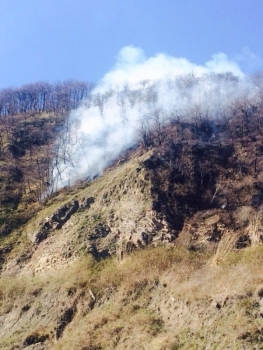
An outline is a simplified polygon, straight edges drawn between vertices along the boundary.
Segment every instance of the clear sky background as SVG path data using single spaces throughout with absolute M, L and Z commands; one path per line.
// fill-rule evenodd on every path
M 142 48 L 147 58 L 159 53 L 163 53 L 176 57 L 183 57 L 197 64 L 203 64 L 218 52 L 222 52 L 238 62 L 244 71 L 252 72 L 263 68 L 263 0 L 0 0 L 0 88 L 23 85 L 27 83 L 41 81 L 53 82 L 66 80 L 71 78 L 95 83 L 114 66 L 118 53 L 122 47 L 129 45 Z

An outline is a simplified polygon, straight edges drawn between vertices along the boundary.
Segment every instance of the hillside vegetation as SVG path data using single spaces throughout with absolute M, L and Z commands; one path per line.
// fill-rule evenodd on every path
M 56 164 L 57 146 L 67 145 L 67 137 L 77 130 L 77 124 L 72 126 L 67 110 L 48 111 L 27 115 L 20 112 L 2 117 L 2 127 L 10 120 L 12 136 L 16 127 L 31 140 L 27 146 L 24 136 L 22 146 L 13 154 L 9 146 L 9 134 L 5 135 L 1 171 L 7 171 L 0 182 L 3 195 L 1 205 L 2 215 L 0 245 L 0 343 L 3 349 L 152 349 L 261 349 L 263 336 L 262 320 L 263 310 L 262 250 L 263 156 L 263 99 L 260 76 L 256 80 L 259 88 L 253 97 L 235 99 L 222 110 L 218 118 L 194 106 L 186 117 L 175 114 L 164 121 L 159 113 L 153 114 L 150 122 L 138 124 L 136 147 L 124 152 L 98 178 L 79 181 L 73 185 L 57 190 L 54 178 Z M 11 164 L 20 168 L 20 176 L 11 178 Z M 89 103 L 101 103 L 102 99 L 90 95 Z M 72 161 L 70 154 L 64 151 L 65 161 Z
M 54 160 L 61 156 L 69 137 L 69 133 L 72 128 L 68 119 L 70 110 L 78 107 L 82 99 L 87 97 L 91 88 L 90 84 L 72 81 L 56 84 L 40 83 L 30 84 L 17 89 L 7 89 L 0 91 L 0 236 L 5 236 L 13 229 L 28 220 L 35 212 L 38 202 L 46 196 L 46 192 L 52 193 L 55 187 L 54 174 L 56 164 Z

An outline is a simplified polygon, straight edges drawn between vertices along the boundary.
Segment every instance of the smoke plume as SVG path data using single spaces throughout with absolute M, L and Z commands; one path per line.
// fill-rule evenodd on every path
M 69 184 L 80 178 L 89 179 L 102 172 L 104 168 L 117 158 L 121 152 L 136 144 L 138 135 L 141 130 L 153 127 L 156 116 L 161 123 L 166 124 L 172 118 L 185 119 L 198 112 L 210 118 L 217 118 L 236 100 L 243 97 L 250 98 L 256 92 L 251 82 L 241 70 L 238 64 L 222 53 L 216 54 L 202 66 L 192 63 L 184 58 L 178 58 L 163 54 L 158 54 L 153 57 L 146 58 L 142 49 L 130 46 L 126 46 L 120 50 L 115 65 L 101 80 L 91 94 L 76 111 L 72 112 L 69 121 L 69 126 L 62 142 L 64 146 L 63 153 L 56 159 L 64 159 L 57 162 L 56 181 L 58 186 Z

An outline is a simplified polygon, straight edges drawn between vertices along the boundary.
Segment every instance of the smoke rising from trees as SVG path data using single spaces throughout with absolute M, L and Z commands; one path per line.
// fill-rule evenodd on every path
M 97 86 L 77 110 L 72 112 L 69 121 L 72 125 L 79 126 L 68 130 L 66 145 L 70 161 L 58 164 L 59 172 L 55 174 L 58 186 L 69 184 L 80 178 L 91 178 L 102 172 L 104 168 L 117 158 L 121 152 L 141 141 L 146 145 L 150 145 L 148 137 L 151 130 L 160 128 L 174 119 L 192 121 L 196 118 L 203 118 L 210 120 L 223 117 L 228 113 L 228 109 L 239 100 L 256 99 L 261 86 L 243 73 L 237 63 L 229 59 L 227 55 L 221 53 L 214 55 L 210 61 L 206 62 L 203 66 L 192 63 L 184 58 L 177 58 L 162 54 L 158 54 L 154 57 L 146 58 L 142 50 L 128 45 L 120 50 L 115 66 L 103 77 Z

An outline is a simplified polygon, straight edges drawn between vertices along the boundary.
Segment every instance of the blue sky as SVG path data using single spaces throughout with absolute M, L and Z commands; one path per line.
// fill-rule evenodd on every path
M 142 49 L 146 57 L 151 57 L 160 52 L 175 57 L 183 57 L 197 64 L 203 64 L 211 59 L 212 55 L 221 52 L 238 62 L 243 70 L 249 72 L 263 68 L 263 47 L 262 43 L 263 23 L 263 0 L 71 0 L 0 0 L 0 88 L 22 85 L 26 83 L 41 81 L 57 82 L 72 78 L 96 83 L 100 79 L 114 66 L 118 53 L 124 46 L 131 45 Z

